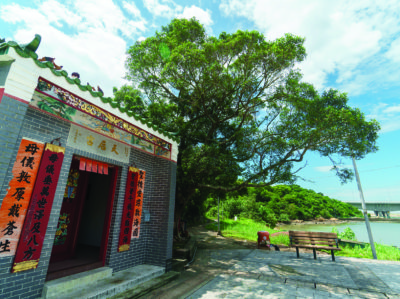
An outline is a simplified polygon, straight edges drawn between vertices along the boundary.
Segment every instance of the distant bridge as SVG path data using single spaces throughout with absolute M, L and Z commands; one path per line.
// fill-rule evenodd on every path
M 390 218 L 390 212 L 395 211 L 400 211 L 400 202 L 365 202 L 367 210 L 371 211 L 375 211 L 374 212 L 376 216 L 380 216 L 388 218 Z M 362 205 L 361 202 L 345 202 L 357 208 L 362 209 Z

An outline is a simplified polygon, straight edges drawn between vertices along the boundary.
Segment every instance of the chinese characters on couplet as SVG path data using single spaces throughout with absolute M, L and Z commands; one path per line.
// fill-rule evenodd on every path
M 20 240 L 17 249 L 13 265 L 12 272 L 17 272 L 35 268 L 37 267 L 41 253 L 54 198 L 55 193 L 59 177 L 63 161 L 65 148 L 51 144 L 46 144 L 41 163 L 39 168 L 35 186 L 33 190 L 32 197 L 27 213 Z
M 137 187 L 138 175 L 138 169 L 133 167 L 129 167 L 126 185 L 123 211 L 120 229 L 119 241 L 118 252 L 130 250 L 129 249 L 131 238 L 132 227 L 133 219 L 134 215 L 133 215 L 135 203 L 135 196 Z
M 10 256 L 14 255 L 17 247 L 28 207 L 36 180 L 38 170 L 42 156 L 44 144 L 42 143 L 23 138 L 20 144 L 12 171 L 12 176 L 7 193 L 3 200 L 0 210 L 0 258 L 6 256 Z
M 143 197 L 144 186 L 145 176 L 145 171 L 130 166 L 128 173 L 127 181 L 126 186 L 124 206 L 121 224 L 118 250 L 119 252 L 129 250 L 130 243 L 132 238 L 139 238 L 140 233 L 141 211 L 142 213 Z
M 132 230 L 132 238 L 139 238 L 140 234 L 140 227 L 142 210 L 143 202 L 143 196 L 145 180 L 145 176 L 146 172 L 143 170 L 139 170 L 136 195 L 135 199 L 134 214 Z

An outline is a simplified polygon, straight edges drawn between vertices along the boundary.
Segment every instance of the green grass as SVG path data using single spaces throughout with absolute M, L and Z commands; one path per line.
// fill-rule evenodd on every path
M 254 221 L 252 219 L 241 219 L 236 221 L 232 219 L 225 219 L 220 222 L 220 228 L 223 236 L 226 237 L 257 242 L 257 231 L 267 231 L 272 234 L 283 230 L 271 229 L 263 223 Z M 368 244 L 364 249 L 359 246 L 355 246 L 353 249 L 351 246 L 339 246 L 343 250 L 334 252 L 336 256 L 341 256 L 372 259 L 372 252 L 370 247 Z M 400 261 L 400 249 L 391 246 L 375 243 L 375 247 L 377 252 L 377 256 L 379 260 L 385 260 Z M 287 246 L 289 245 L 289 237 L 286 235 L 278 235 L 270 238 L 271 244 L 283 244 Z M 206 226 L 207 229 L 217 231 L 217 223 L 211 223 Z M 329 253 L 331 251 L 325 251 Z
M 281 230 L 271 229 L 264 224 L 266 223 L 257 222 L 251 219 L 245 219 L 243 218 L 236 221 L 232 219 L 225 219 L 220 222 L 220 229 L 223 236 L 232 238 L 245 240 L 257 242 L 257 231 L 267 231 L 271 234 Z M 217 231 L 217 223 L 211 223 L 206 226 L 206 228 L 212 230 Z
M 355 246 L 353 249 L 351 246 L 341 246 L 342 251 L 335 252 L 335 255 L 340 256 L 373 259 L 371 248 L 368 244 L 364 249 L 359 246 Z M 386 245 L 375 243 L 374 242 L 378 260 L 385 260 L 400 261 L 400 250 L 392 246 Z

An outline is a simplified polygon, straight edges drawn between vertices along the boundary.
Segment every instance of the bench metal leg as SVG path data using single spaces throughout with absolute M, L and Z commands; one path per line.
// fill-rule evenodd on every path
M 297 258 L 299 258 L 299 250 L 297 246 L 296 249 Z
M 316 250 L 317 249 L 313 248 L 313 253 L 315 261 L 316 259 Z
M 334 251 L 332 249 L 331 251 L 332 261 L 335 261 Z

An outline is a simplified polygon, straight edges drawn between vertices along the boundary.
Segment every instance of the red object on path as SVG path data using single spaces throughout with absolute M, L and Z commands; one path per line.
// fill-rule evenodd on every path
M 259 248 L 261 244 L 265 244 L 268 248 L 270 247 L 270 243 L 269 232 L 265 231 L 258 231 L 257 233 L 258 237 L 257 244 L 257 248 Z

